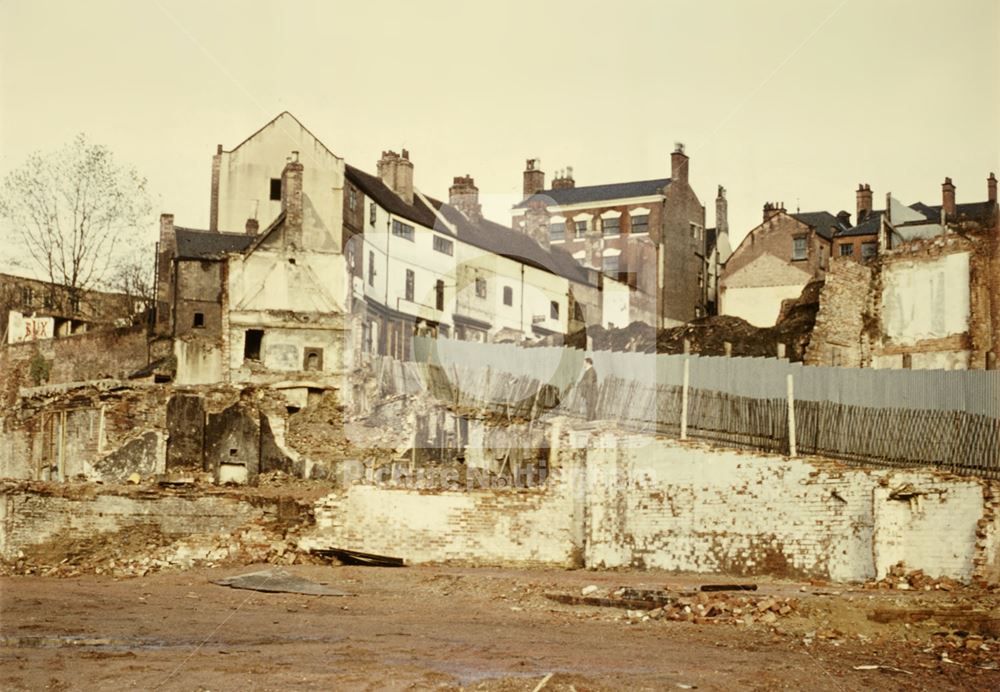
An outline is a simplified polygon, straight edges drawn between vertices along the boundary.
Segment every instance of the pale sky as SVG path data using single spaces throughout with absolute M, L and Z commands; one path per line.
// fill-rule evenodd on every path
M 851 0 L 544 2 L 344 2 L 74 1 L 0 0 L 0 177 L 35 151 L 57 148 L 81 131 L 139 169 L 157 195 L 156 210 L 175 213 L 177 225 L 207 228 L 211 157 L 218 142 L 230 149 L 282 110 L 289 110 L 347 162 L 371 172 L 382 149 L 410 149 L 418 189 L 444 200 L 453 176 L 469 173 L 476 178 L 489 217 L 509 224 L 509 204 L 519 199 L 525 158 L 540 157 L 549 183 L 557 169 L 572 165 L 578 185 L 667 177 L 674 141 L 685 142 L 693 185 L 713 226 L 716 185 L 727 187 L 734 242 L 759 222 L 764 201 L 784 201 L 788 209 L 854 211 L 857 183 L 870 183 L 879 207 L 888 191 L 905 202 L 939 203 L 942 178 L 953 178 L 959 202 L 985 200 L 987 174 L 1000 168 L 1000 0 Z

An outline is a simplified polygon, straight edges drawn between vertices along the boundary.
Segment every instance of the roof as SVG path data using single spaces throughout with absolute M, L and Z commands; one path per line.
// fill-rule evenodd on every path
M 798 212 L 790 215 L 801 222 L 815 229 L 818 235 L 827 240 L 831 240 L 835 233 L 845 229 L 836 216 L 826 211 L 817 211 L 815 212 Z
M 877 235 L 880 229 L 881 222 L 880 220 L 885 211 L 879 210 L 870 212 L 859 224 L 847 229 L 842 229 L 835 234 L 836 238 L 866 236 Z
M 650 196 L 663 194 L 663 189 L 672 182 L 670 178 L 660 178 L 651 180 L 616 183 L 558 189 L 543 190 L 532 197 L 517 204 L 514 208 L 523 208 L 527 206 L 530 200 L 542 197 L 551 199 L 555 205 L 569 205 L 582 203 Z
M 391 213 L 495 254 L 509 258 L 569 279 L 579 283 L 589 283 L 589 273 L 566 251 L 560 248 L 545 249 L 527 235 L 484 218 L 473 223 L 458 210 L 440 201 L 427 197 L 433 209 L 424 204 L 420 196 L 415 196 L 412 205 L 406 203 L 377 177 L 347 164 L 345 171 L 347 179 L 380 206 Z M 439 212 L 456 231 L 439 222 L 435 212 Z
M 231 252 L 242 252 L 253 242 L 254 236 L 244 234 L 226 233 L 179 227 L 175 227 L 177 247 L 176 258 L 181 259 L 214 259 Z

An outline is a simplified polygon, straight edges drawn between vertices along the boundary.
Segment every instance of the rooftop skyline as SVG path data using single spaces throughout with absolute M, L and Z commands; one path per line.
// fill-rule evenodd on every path
M 156 211 L 173 213 L 181 226 L 207 228 L 211 163 L 217 143 L 229 150 L 281 111 L 291 111 L 337 155 L 371 173 L 381 150 L 407 148 L 415 165 L 414 185 L 426 194 L 444 200 L 454 175 L 474 176 L 487 218 L 509 225 L 511 206 L 519 201 L 525 159 L 539 157 L 549 186 L 557 171 L 572 166 L 579 186 L 669 177 L 673 143 L 682 141 L 691 160 L 690 177 L 713 225 L 716 186 L 727 187 L 733 245 L 760 221 L 764 202 L 782 201 L 790 211 L 854 211 L 854 189 L 869 182 L 879 209 L 888 192 L 906 203 L 940 204 L 940 183 L 951 176 L 960 203 L 985 200 L 988 172 L 1000 170 L 1000 2 L 969 0 L 946 7 L 928 2 L 793 2 L 625 3 L 609 14 L 605 6 L 587 2 L 474 6 L 453 2 L 354 5 L 163 2 L 32 3 L 10 0 L 0 8 L 0 176 L 21 164 L 32 151 L 56 149 L 81 131 L 148 177 Z

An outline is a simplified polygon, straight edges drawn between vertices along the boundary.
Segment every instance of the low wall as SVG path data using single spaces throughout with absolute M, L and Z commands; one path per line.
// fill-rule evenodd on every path
M 412 562 L 463 561 L 478 563 L 581 565 L 599 568 L 631 566 L 669 570 L 858 581 L 882 577 L 899 561 L 934 576 L 1000 581 L 1000 507 L 996 483 L 915 470 L 859 469 L 830 462 L 716 450 L 660 438 L 574 431 L 553 445 L 553 472 L 545 486 L 526 489 L 433 490 L 357 484 L 321 500 L 315 507 L 316 527 L 302 542 L 303 547 L 336 547 L 401 556 Z

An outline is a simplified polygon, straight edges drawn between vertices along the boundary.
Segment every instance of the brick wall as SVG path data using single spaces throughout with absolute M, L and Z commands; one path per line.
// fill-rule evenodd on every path
M 805 364 L 847 367 L 861 367 L 866 364 L 862 346 L 862 337 L 865 325 L 864 316 L 869 310 L 872 270 L 867 266 L 859 263 L 848 257 L 835 257 L 831 262 L 820 297 L 820 306 L 805 357 Z
M 996 579 L 1000 571 L 996 509 L 984 499 L 998 484 L 925 472 L 857 469 L 824 462 L 715 450 L 664 439 L 577 431 L 573 440 L 562 438 L 550 482 L 541 489 L 459 490 L 421 490 L 360 484 L 328 497 L 316 504 L 316 530 L 302 542 L 304 546 L 339 547 L 401 556 L 413 562 L 458 561 L 519 564 L 536 563 L 611 568 L 626 566 L 713 573 L 827 578 L 842 581 L 859 581 L 882 575 L 898 560 L 934 576 Z M 910 485 L 919 499 L 890 499 L 890 493 Z
M 49 384 L 58 384 L 108 378 L 124 378 L 148 364 L 147 338 L 144 327 L 131 327 L 100 331 L 96 331 L 66 337 L 0 347 L 0 391 L 4 396 L 2 403 L 11 405 L 19 387 L 35 387 L 35 382 L 30 379 L 28 365 L 37 353 L 50 362 Z
M 226 536 L 245 524 L 262 521 L 277 515 L 277 501 L 252 503 L 232 495 L 158 492 L 152 495 L 147 488 L 102 488 L 93 485 L 59 486 L 37 483 L 33 484 L 9 484 L 0 488 L 0 559 L 10 560 L 21 550 L 56 539 L 69 541 L 92 537 L 96 534 L 125 531 L 132 527 L 153 525 L 169 536 L 213 535 Z

